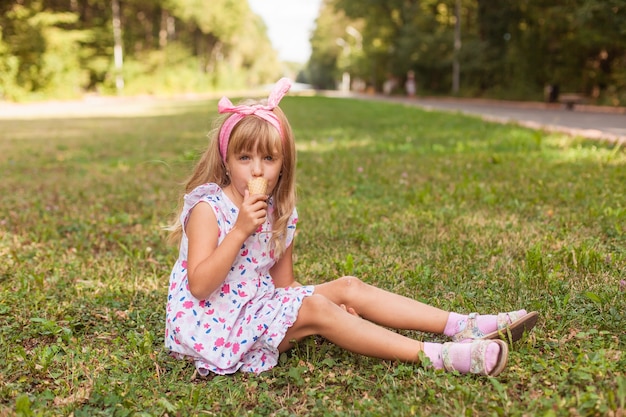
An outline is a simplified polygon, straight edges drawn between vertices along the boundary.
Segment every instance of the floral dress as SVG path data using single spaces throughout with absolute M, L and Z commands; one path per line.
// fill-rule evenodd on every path
M 171 273 L 166 312 L 165 344 L 174 357 L 193 359 L 200 374 L 207 375 L 210 371 L 219 374 L 228 374 L 240 371 L 259 373 L 276 365 L 279 353 L 277 348 L 289 327 L 295 322 L 300 307 L 304 298 L 313 294 L 313 286 L 289 288 L 276 288 L 269 271 L 276 261 L 269 245 L 271 223 L 269 219 L 244 242 L 224 282 L 208 298 L 201 300 L 195 299 L 188 289 L 187 268 L 188 240 L 184 228 L 178 258 Z M 238 215 L 238 209 L 217 184 L 209 183 L 197 187 L 184 197 L 184 207 L 181 214 L 181 223 L 185 225 L 192 207 L 201 202 L 208 203 L 214 210 L 219 228 L 218 245 L 234 225 Z M 298 213 L 294 208 L 287 231 L 286 247 L 293 242 Z M 268 213 L 273 211 L 272 199 L 269 200 Z

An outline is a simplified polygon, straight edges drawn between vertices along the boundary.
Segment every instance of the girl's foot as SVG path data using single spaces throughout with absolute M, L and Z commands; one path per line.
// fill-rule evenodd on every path
M 453 341 L 458 342 L 479 339 L 494 339 L 499 338 L 509 340 L 512 342 L 519 340 L 525 332 L 530 331 L 535 325 L 539 316 L 537 312 L 533 312 L 527 313 L 526 310 L 513 311 L 515 312 L 501 313 L 497 315 L 480 315 L 477 313 L 472 313 L 468 315 L 461 315 L 451 312 L 445 329 L 444 334 L 451 337 Z
M 432 364 L 435 369 L 443 369 L 447 371 L 457 371 L 464 374 L 469 373 L 492 376 L 500 374 L 505 367 L 508 359 L 508 346 L 503 340 L 476 340 L 469 343 L 458 343 L 450 342 L 442 344 L 424 342 L 424 353 L 430 359 Z

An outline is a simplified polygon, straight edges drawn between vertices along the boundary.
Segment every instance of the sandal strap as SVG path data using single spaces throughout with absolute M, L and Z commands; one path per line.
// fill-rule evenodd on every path
M 479 314 L 475 312 L 469 314 L 467 320 L 465 321 L 464 328 L 453 336 L 452 339 L 453 341 L 457 342 L 469 339 L 482 339 L 485 335 L 478 327 L 476 323 L 476 319 Z
M 485 338 L 487 335 L 479 329 L 476 322 L 479 315 L 476 311 L 469 314 L 467 319 L 464 324 L 463 330 L 460 331 L 451 337 L 453 341 L 458 342 L 470 339 L 470 340 L 481 339 Z M 501 332 L 505 331 L 510 325 L 526 315 L 517 312 L 516 310 L 512 312 L 500 313 L 496 317 L 497 331 Z
M 454 366 L 453 368 L 452 360 L 450 352 L 450 348 L 454 345 L 454 342 L 445 342 L 447 343 L 443 343 L 441 354 L 443 364 L 444 368 L 446 371 L 451 372 L 455 370 Z
M 511 312 L 505 313 L 499 313 L 497 316 L 497 327 L 499 331 L 505 330 L 508 326 L 523 317 L 525 316 L 515 311 Z
M 486 350 L 488 346 L 492 341 L 480 340 L 472 343 L 470 357 L 470 373 L 484 375 L 489 375 L 485 367 L 485 356 Z

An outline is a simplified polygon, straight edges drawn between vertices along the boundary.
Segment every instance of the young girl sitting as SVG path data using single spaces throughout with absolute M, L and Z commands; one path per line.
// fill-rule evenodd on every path
M 201 375 L 234 373 L 238 370 L 259 373 L 275 366 L 280 352 L 289 350 L 295 342 L 312 335 L 319 335 L 349 351 L 377 358 L 415 363 L 424 355 L 435 369 L 496 376 L 505 368 L 508 357 L 508 345 L 501 338 L 518 339 L 535 325 L 538 313 L 522 310 L 494 315 L 462 314 L 448 312 L 375 287 L 349 276 L 318 285 L 302 286 L 295 280 L 292 261 L 293 239 L 298 218 L 295 206 L 295 181 L 296 155 L 293 132 L 278 103 L 291 87 L 288 79 L 281 79 L 264 102 L 248 102 L 235 106 L 224 96 L 218 104 L 219 112 L 223 114 L 206 150 L 187 182 L 182 207 L 172 230 L 172 236 L 180 245 L 179 257 L 171 273 L 167 305 L 165 344 L 175 357 L 191 359 Z M 420 342 L 392 331 L 387 328 L 416 330 L 448 335 L 453 342 L 441 343 Z M 251 193 L 248 188 L 249 181 L 258 178 L 267 183 L 267 190 Z

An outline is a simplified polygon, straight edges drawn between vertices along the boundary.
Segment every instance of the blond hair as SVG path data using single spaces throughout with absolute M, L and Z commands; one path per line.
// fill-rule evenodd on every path
M 246 116 L 236 124 L 230 135 L 226 160 L 232 155 L 247 152 L 259 151 L 266 154 L 274 154 L 276 149 L 282 159 L 281 173 L 272 194 L 274 208 L 272 222 L 272 235 L 270 243 L 274 250 L 275 259 L 279 259 L 285 251 L 286 238 L 289 219 L 295 207 L 296 202 L 295 181 L 296 153 L 293 133 L 285 114 L 280 108 L 276 107 L 272 111 L 278 117 L 282 131 L 282 138 L 278 131 L 268 122 L 253 115 Z M 188 193 L 200 185 L 211 182 L 216 184 L 223 188 L 230 184 L 230 179 L 225 165 L 219 150 L 219 131 L 224 123 L 231 115 L 218 117 L 209 136 L 209 145 L 197 163 L 190 176 L 185 183 L 184 194 Z M 182 225 L 180 221 L 183 207 L 182 198 L 177 214 L 168 230 L 171 232 L 168 241 L 178 243 L 182 236 Z M 265 101 L 249 101 L 242 103 L 247 105 L 264 104 Z

